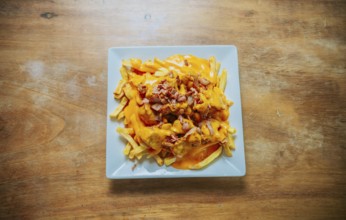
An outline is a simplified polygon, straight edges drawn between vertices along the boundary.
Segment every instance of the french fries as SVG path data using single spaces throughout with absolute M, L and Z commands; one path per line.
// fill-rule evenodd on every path
M 109 115 L 111 119 L 123 120 L 125 128 L 117 127 L 117 131 L 127 142 L 123 152 L 130 160 L 140 160 L 144 158 L 153 158 L 159 166 L 172 166 L 178 169 L 201 169 L 207 166 L 224 152 L 225 155 L 231 157 L 235 148 L 233 136 L 237 131 L 228 124 L 228 110 L 233 103 L 225 98 L 224 92 L 227 82 L 227 72 L 224 68 L 219 76 L 221 64 L 213 57 L 204 59 L 192 56 L 175 55 L 163 60 L 156 58 L 143 62 L 139 59 L 123 60 L 120 72 L 122 78 L 119 82 L 114 92 L 114 98 L 120 100 L 119 106 Z M 202 153 L 204 159 L 199 159 Z

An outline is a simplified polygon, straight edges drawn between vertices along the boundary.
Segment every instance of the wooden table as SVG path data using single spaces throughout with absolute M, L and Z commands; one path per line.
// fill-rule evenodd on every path
M 0 2 L 0 164 L 0 218 L 8 219 L 67 218 L 78 217 L 156 219 L 164 218 L 179 219 L 189 218 L 194 219 L 346 219 L 346 12 L 346 1 L 280 1 L 276 0 L 236 1 L 135 1 L 88 0 L 84 1 L 24 1 L 4 1 Z M 238 46 L 246 153 L 247 175 L 241 178 L 202 178 L 194 179 L 108 180 L 105 176 L 105 150 L 107 71 L 107 48 L 114 46 L 153 45 L 202 45 L 206 44 L 230 44 Z

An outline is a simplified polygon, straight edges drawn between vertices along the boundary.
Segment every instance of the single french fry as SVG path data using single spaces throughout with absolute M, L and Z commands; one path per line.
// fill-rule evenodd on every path
M 176 158 L 174 157 L 167 157 L 165 158 L 164 159 L 164 163 L 167 167 L 168 166 L 175 162 L 176 160 Z
M 126 145 L 126 146 L 123 151 L 123 152 L 125 155 L 129 155 L 130 152 L 132 147 L 130 143 L 128 142 Z
M 131 67 L 132 68 L 137 69 L 141 69 L 140 68 L 142 64 L 142 60 L 133 58 L 130 59 Z
M 125 79 L 127 82 L 128 78 L 128 74 L 126 69 L 123 65 L 120 69 L 120 72 L 124 81 Z
M 120 120 L 125 117 L 124 111 L 121 111 L 118 115 L 117 119 Z
M 227 146 L 232 150 L 236 149 L 235 148 L 234 139 L 232 135 L 229 135 L 228 138 Z
M 126 105 L 128 101 L 129 100 L 125 97 L 123 97 L 117 108 L 113 111 L 114 112 L 110 114 L 111 119 L 116 119 L 118 115 L 123 109 Z
M 114 94 L 115 96 L 121 94 L 123 92 L 123 88 L 126 83 L 126 81 L 122 79 L 121 79 L 118 84 L 114 92 Z
M 165 76 L 169 74 L 169 70 L 163 67 L 159 68 L 158 69 L 154 74 L 156 76 Z
M 216 74 L 218 75 L 219 74 L 220 66 L 221 66 L 220 62 L 217 62 L 216 65 Z
M 125 95 L 128 99 L 132 99 L 134 96 L 134 92 L 133 94 L 132 88 L 130 84 L 125 84 L 124 88 L 123 86 L 123 90 L 125 94 Z
M 236 129 L 231 127 L 230 126 L 227 130 L 229 134 L 235 134 L 236 133 Z
M 154 63 L 158 66 L 164 67 L 165 65 L 165 63 L 159 59 L 158 58 L 154 58 Z
M 200 162 L 196 164 L 189 167 L 189 169 L 200 169 L 206 166 L 216 159 L 221 153 L 222 151 L 222 147 L 219 147 L 216 151 L 209 155 L 207 158 Z
M 143 156 L 143 153 L 141 153 L 134 156 L 138 159 L 136 160 L 140 160 Z
M 157 155 L 153 155 L 154 158 L 159 166 L 162 166 L 163 165 L 163 161 L 161 157 Z
M 114 94 L 114 98 L 119 100 L 124 96 L 124 92 L 122 91 L 121 90 L 120 94 Z
M 224 69 L 223 69 L 220 77 L 220 81 L 219 88 L 224 92 L 226 86 L 227 80 L 227 71 Z
M 214 56 L 213 56 L 209 58 L 210 68 L 210 77 L 216 79 L 217 75 L 216 68 L 216 60 Z
M 129 153 L 133 153 L 135 155 L 139 154 L 140 153 L 141 153 L 147 149 L 145 146 L 138 145 L 138 147 L 134 147 L 132 151 Z

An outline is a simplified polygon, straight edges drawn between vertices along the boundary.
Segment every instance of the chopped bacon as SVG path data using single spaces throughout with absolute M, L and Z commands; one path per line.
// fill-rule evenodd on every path
M 178 102 L 182 102 L 186 101 L 186 96 L 182 95 L 179 95 L 179 97 L 177 99 Z
M 189 66 L 189 64 L 187 60 L 185 58 L 184 61 L 185 66 Z
M 194 102 L 194 100 L 192 96 L 188 96 L 187 101 L 188 105 L 192 105 Z
M 198 79 L 196 77 L 193 82 L 195 88 L 198 88 L 200 86 L 199 83 Z
M 157 86 L 153 88 L 153 92 L 151 93 L 155 94 L 158 94 L 159 92 L 159 88 Z
M 176 78 L 176 82 L 179 86 L 181 83 L 181 81 L 178 75 Z
M 210 83 L 207 79 L 203 78 L 199 78 L 199 81 L 202 85 L 206 86 L 210 84 Z
M 166 99 L 164 97 L 160 97 L 160 100 L 162 104 L 167 104 L 168 103 Z
M 162 144 L 162 146 L 169 147 L 170 147 L 170 148 L 174 146 L 174 144 L 166 141 L 163 141 Z
M 148 104 L 149 102 L 150 101 L 146 98 L 145 97 L 142 101 L 143 104 Z
M 149 100 L 150 102 L 151 103 L 160 103 L 161 100 L 160 99 L 157 95 L 152 96 Z
M 193 87 L 189 89 L 191 90 L 189 91 L 192 91 L 192 94 L 197 95 L 198 93 L 198 91 L 194 88 Z
M 185 137 L 189 136 L 190 135 L 195 132 L 196 132 L 196 127 L 194 127 L 190 129 L 184 136 Z
M 183 124 L 183 119 L 182 115 L 179 115 L 178 118 L 181 124 L 182 122 Z
M 146 85 L 140 84 L 137 86 L 137 88 L 141 97 L 145 97 L 146 91 L 147 93 L 147 89 Z
M 162 106 L 161 104 L 155 104 L 151 105 L 151 108 L 156 111 L 157 111 L 161 110 Z
M 198 103 L 196 104 L 202 104 L 204 102 L 199 98 L 201 97 L 196 96 L 198 97 L 195 97 L 195 98 L 196 103 L 194 104 Z
M 172 134 L 172 135 L 166 137 L 165 140 L 166 142 L 173 143 L 177 142 L 179 139 L 178 137 Z
M 189 130 L 189 124 L 187 122 L 183 122 L 182 127 L 183 130 L 185 131 Z

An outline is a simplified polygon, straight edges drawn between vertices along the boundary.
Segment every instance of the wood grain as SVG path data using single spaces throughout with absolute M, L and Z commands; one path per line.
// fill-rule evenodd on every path
M 74 1 L 0 1 L 0 74 L 0 219 L 74 218 L 161 219 L 205 218 L 230 219 L 346 219 L 346 213 L 346 1 L 287 1 L 269 0 L 245 1 L 182 1 L 141 1 L 137 0 L 123 1 L 98 0 Z M 232 44 L 238 46 L 246 153 L 247 175 L 242 178 L 135 180 L 110 181 L 105 178 L 105 146 L 107 66 L 107 48 L 115 46 L 156 45 L 198 45 L 203 44 Z

